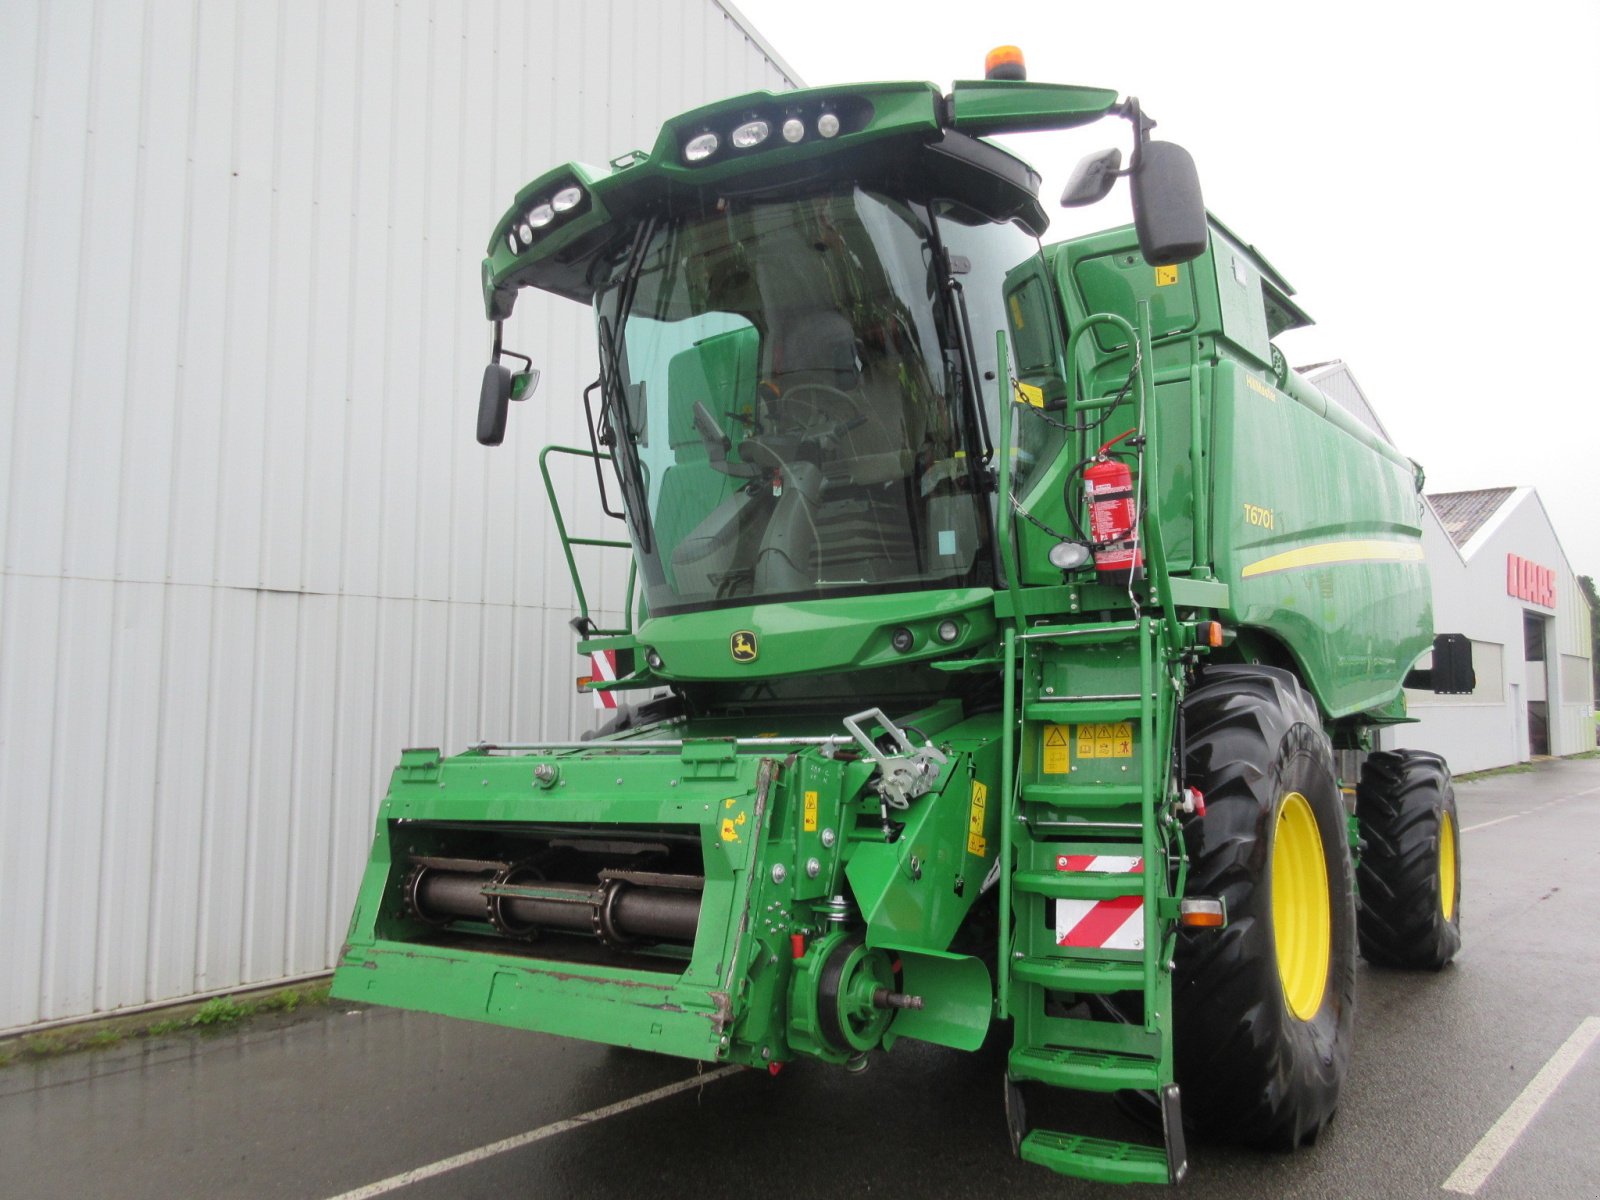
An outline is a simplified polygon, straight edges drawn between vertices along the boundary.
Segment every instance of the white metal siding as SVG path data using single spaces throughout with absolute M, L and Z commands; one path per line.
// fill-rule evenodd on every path
M 1430 506 L 1423 515 L 1424 542 L 1432 578 L 1435 630 L 1466 633 L 1472 640 L 1479 685 L 1472 695 L 1453 697 L 1408 691 L 1408 709 L 1420 723 L 1397 726 L 1383 732 L 1384 745 L 1428 749 L 1444 755 L 1457 773 L 1512 764 L 1530 758 L 1526 702 L 1547 697 L 1552 751 L 1563 756 L 1593 748 L 1592 709 L 1586 692 L 1591 655 L 1588 606 L 1543 505 L 1531 488 L 1514 492 L 1458 553 Z M 1555 570 L 1557 594 L 1554 611 L 1507 595 L 1506 555 L 1515 554 Z M 1523 624 L 1525 611 L 1548 617 L 1547 663 L 1526 663 Z M 1570 680 L 1575 673 L 1585 681 L 1579 689 Z
M 536 469 L 540 446 L 583 441 L 578 393 L 594 372 L 589 317 L 574 304 L 525 295 L 506 338 L 545 371 L 538 393 L 514 411 L 505 447 L 486 453 L 471 438 L 487 338 L 476 276 L 488 231 L 523 182 L 569 157 L 597 162 L 652 142 L 663 117 L 726 94 L 791 86 L 782 66 L 714 0 L 589 3 L 398 3 L 7 0 L 0 8 L 0 592 L 0 911 L 7 913 L 0 1030 L 318 970 L 330 965 L 341 939 L 378 800 L 400 747 L 571 734 L 589 723 L 590 705 L 574 697 L 570 586 Z M 560 476 L 568 512 L 591 510 L 592 472 Z M 597 592 L 617 604 L 625 565 L 617 554 Z

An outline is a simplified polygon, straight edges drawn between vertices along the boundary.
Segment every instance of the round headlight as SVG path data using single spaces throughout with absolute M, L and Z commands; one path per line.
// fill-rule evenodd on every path
M 508 247 L 513 254 L 520 254 L 521 247 L 518 241 L 516 233 L 508 233 L 507 240 Z
M 523 222 L 517 229 L 517 236 L 522 244 L 526 245 L 531 242 L 532 236 L 532 229 L 527 222 Z
M 946 619 L 940 623 L 937 629 L 937 635 L 940 641 L 946 643 L 951 643 L 957 640 L 960 635 L 959 625 L 954 620 Z
M 790 143 L 796 143 L 802 140 L 805 134 L 805 125 L 798 117 L 789 117 L 783 124 L 781 132 L 785 140 Z
M 694 137 L 685 145 L 684 154 L 686 160 L 691 163 L 703 161 L 711 156 L 717 149 L 720 143 L 718 136 L 711 132 L 705 132 Z
M 840 129 L 840 123 L 837 115 L 830 112 L 824 112 L 817 120 L 817 132 L 824 138 L 831 138 L 837 135 Z
M 555 193 L 550 203 L 556 213 L 565 212 L 575 207 L 581 202 L 583 194 L 580 188 L 574 186 L 565 188 Z
M 747 149 L 758 145 L 765 141 L 770 133 L 770 124 L 764 120 L 753 120 L 735 128 L 731 136 L 732 145 L 739 149 Z
M 544 227 L 552 222 L 555 214 L 553 209 L 549 203 L 541 203 L 529 211 L 527 215 L 527 223 L 535 229 Z
M 660 670 L 663 664 L 663 660 L 659 654 L 653 647 L 647 650 L 645 657 L 647 664 L 652 671 Z
M 897 652 L 906 653 L 913 648 L 915 639 L 911 630 L 904 627 L 895 629 L 891 636 L 891 644 Z
M 1090 559 L 1090 548 L 1082 543 L 1070 541 L 1062 541 L 1051 547 L 1047 556 L 1049 562 L 1060 570 L 1071 570 L 1083 565 Z

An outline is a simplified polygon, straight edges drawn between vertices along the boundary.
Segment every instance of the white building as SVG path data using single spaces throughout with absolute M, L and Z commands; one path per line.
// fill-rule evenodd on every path
M 1416 722 L 1384 731 L 1382 746 L 1428 749 L 1443 754 L 1456 774 L 1524 762 L 1534 756 L 1572 754 L 1595 748 L 1591 665 L 1593 654 L 1588 604 L 1536 491 L 1526 486 L 1427 495 L 1423 510 L 1423 540 L 1432 579 L 1435 631 L 1465 634 L 1472 643 L 1476 688 L 1467 696 L 1407 690 L 1408 710 Z M 1389 435 L 1345 363 L 1337 361 L 1297 369 L 1304 377 L 1386 439 Z
M 1571 754 L 1594 749 L 1591 629 L 1588 604 L 1536 491 L 1527 486 L 1428 495 L 1424 524 L 1424 543 L 1433 580 L 1435 630 L 1464 633 L 1471 641 L 1477 688 L 1468 696 L 1407 692 L 1408 709 L 1420 722 L 1386 732 L 1384 744 L 1429 749 L 1444 755 L 1456 773 L 1528 761 L 1534 756 Z
M 544 504 L 536 456 L 547 442 L 584 444 L 579 394 L 595 373 L 591 319 L 577 305 L 528 295 L 505 338 L 545 372 L 497 452 L 472 440 L 479 378 L 489 349 L 478 268 L 492 226 L 526 181 L 569 158 L 599 162 L 653 142 L 663 118 L 731 93 L 795 87 L 794 74 L 726 2 L 658 0 L 627 5 L 402 0 L 385 4 L 209 0 L 200 4 L 9 0 L 0 6 L 0 573 L 0 912 L 5 913 L 0 1031 L 319 972 L 330 966 L 342 939 L 382 793 L 401 747 L 570 734 L 593 720 L 592 700 L 575 695 L 571 586 Z M 561 476 L 569 514 L 588 503 L 593 477 Z M 598 591 L 620 599 L 620 559 Z

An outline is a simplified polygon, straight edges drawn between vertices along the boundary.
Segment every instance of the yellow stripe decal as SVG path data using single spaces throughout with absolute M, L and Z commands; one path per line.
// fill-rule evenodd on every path
M 1354 540 L 1314 544 L 1267 557 L 1245 566 L 1240 574 L 1245 578 L 1304 567 L 1345 563 L 1374 562 L 1421 562 L 1425 557 L 1421 544 L 1373 540 Z

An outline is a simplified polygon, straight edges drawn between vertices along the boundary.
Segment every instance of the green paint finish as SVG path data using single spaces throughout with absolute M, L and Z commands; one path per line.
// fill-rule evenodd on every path
M 639 643 L 653 647 L 662 658 L 661 679 L 739 680 L 900 666 L 942 656 L 971 652 L 972 646 L 988 644 L 994 636 L 993 593 L 988 589 L 953 590 L 854 596 L 845 598 L 734 606 L 643 620 L 636 631 Z M 958 623 L 958 638 L 948 644 L 937 639 L 938 626 L 947 619 Z M 914 643 L 909 651 L 896 650 L 891 640 L 898 629 L 909 629 Z M 740 645 L 754 648 L 754 658 L 746 648 L 735 658 L 735 640 L 741 632 L 751 635 Z
M 520 956 L 430 951 L 411 942 L 379 941 L 362 947 L 348 946 L 335 972 L 332 993 L 337 998 L 387 1005 L 709 1061 L 718 1059 L 721 1022 L 720 995 L 713 990 L 674 983 L 665 984 L 653 972 L 628 972 L 525 959 Z
M 969 758 L 951 759 L 932 793 L 891 817 L 904 828 L 894 843 L 864 833 L 846 868 L 849 885 L 866 921 L 868 942 L 942 951 L 951 945 L 996 855 L 999 810 L 997 737 L 986 739 Z M 955 732 L 964 743 L 977 727 L 999 732 L 991 721 L 969 723 Z
M 1089 124 L 1105 116 L 1117 101 L 1117 92 L 1106 89 L 1016 81 L 969 80 L 955 82 L 951 95 L 952 126 L 962 132 L 980 136 L 1043 130 L 1061 130 Z
M 1146 422 L 1160 428 L 1156 477 L 1147 532 L 1161 540 L 1176 597 L 1215 608 L 1230 625 L 1257 630 L 1285 648 L 1330 719 L 1381 710 L 1396 699 L 1405 673 L 1432 642 L 1431 605 L 1420 539 L 1420 506 L 1412 463 L 1292 373 L 1281 381 L 1273 369 L 1268 333 L 1306 322 L 1287 284 L 1253 248 L 1214 222 L 1211 249 L 1197 261 L 1162 272 L 1138 259 L 1132 229 L 1115 230 L 1066 244 L 1052 252 L 1069 324 L 1106 310 L 1133 321 L 1138 303 L 1149 304 L 1156 399 Z M 1114 394 L 1129 370 L 1129 341 L 1105 325 L 1078 341 L 1078 368 L 1088 376 L 1088 396 Z M 1186 576 L 1221 580 L 1230 590 L 1212 600 L 1181 582 Z M 1050 540 L 1029 529 L 1022 533 L 1026 561 L 1035 564 Z M 1132 405 L 1105 424 L 1108 438 L 1129 425 Z M 1049 573 L 1036 569 L 1024 579 L 1046 581 Z
M 1430 592 L 1421 549 L 1420 504 L 1410 467 L 1378 455 L 1344 430 L 1278 390 L 1254 371 L 1226 362 L 1218 368 L 1214 393 L 1214 460 L 1232 465 L 1215 473 L 1213 542 L 1218 576 L 1230 580 L 1229 621 L 1271 633 L 1289 648 L 1324 710 L 1333 718 L 1382 707 L 1395 697 L 1404 674 L 1432 643 Z

